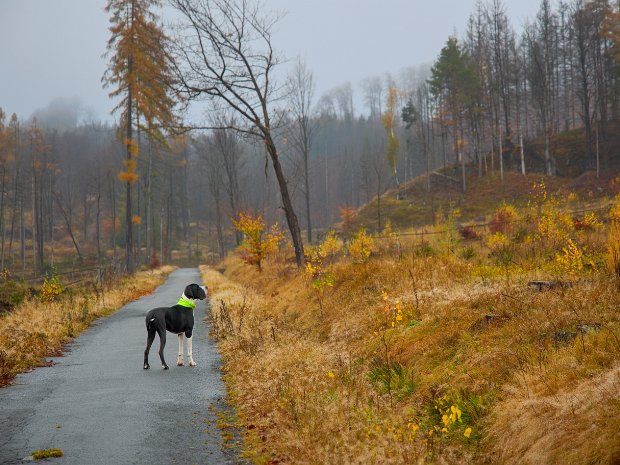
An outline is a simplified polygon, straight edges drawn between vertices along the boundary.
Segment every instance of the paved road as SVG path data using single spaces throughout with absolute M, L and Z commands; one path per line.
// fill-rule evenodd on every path
M 146 334 L 144 318 L 147 311 L 153 307 L 175 304 L 186 285 L 193 282 L 200 283 L 199 272 L 194 269 L 182 269 L 174 272 L 155 293 L 127 305 L 111 317 L 101 319 L 73 343 L 65 356 L 54 359 L 57 364 L 18 376 L 12 386 L 0 390 L 0 464 L 21 464 L 33 451 L 55 447 L 64 450 L 65 457 L 50 460 L 54 463 L 76 465 L 107 464 L 226 464 L 235 462 L 230 451 L 223 453 L 214 410 L 222 408 L 225 391 L 219 372 L 220 359 L 215 347 L 208 337 L 206 325 L 202 322 L 206 304 L 200 301 L 197 306 L 193 350 L 197 368 L 176 367 L 177 337 L 169 333 L 165 353 L 170 370 L 162 371 L 157 353 L 159 341 L 157 337 L 150 354 L 151 370 L 143 370 L 142 365 Z

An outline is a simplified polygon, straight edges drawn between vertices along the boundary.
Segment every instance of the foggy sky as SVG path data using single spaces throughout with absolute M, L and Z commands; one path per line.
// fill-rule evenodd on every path
M 364 78 L 383 75 L 388 72 L 396 76 L 404 68 L 432 63 L 451 34 L 462 37 L 469 15 L 475 11 L 475 0 L 262 0 L 268 8 L 288 13 L 278 24 L 273 45 L 287 58 L 303 57 L 314 74 L 317 87 L 317 97 L 342 83 L 351 82 L 355 93 L 360 94 L 359 84 Z M 107 15 L 104 10 L 106 0 L 0 0 L 0 105 L 8 115 L 15 112 L 24 120 L 38 109 L 46 107 L 57 97 L 82 100 L 82 118 L 111 121 L 110 112 L 114 105 L 102 88 L 101 79 L 108 60 L 103 57 L 109 36 Z M 519 33 L 525 20 L 535 16 L 541 0 L 505 1 L 514 29 Z

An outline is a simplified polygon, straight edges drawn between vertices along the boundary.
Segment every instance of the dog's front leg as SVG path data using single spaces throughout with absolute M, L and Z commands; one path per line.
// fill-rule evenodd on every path
M 187 338 L 187 347 L 189 362 L 189 366 L 191 367 L 195 367 L 196 365 L 192 355 L 192 336 L 191 336 Z
M 182 366 L 184 365 L 183 356 L 183 337 L 184 337 L 183 333 L 179 334 L 178 335 L 178 353 L 177 366 Z M 188 342 L 188 347 L 190 343 L 192 342 Z M 188 350 L 190 350 L 189 347 Z

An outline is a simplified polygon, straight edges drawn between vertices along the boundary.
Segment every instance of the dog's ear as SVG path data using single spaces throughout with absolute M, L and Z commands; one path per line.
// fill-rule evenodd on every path
M 199 285 L 196 285 L 196 291 L 197 299 L 202 300 L 206 299 L 206 292 L 205 288 Z
M 188 285 L 185 290 L 185 294 L 188 298 L 193 299 L 203 300 L 206 298 L 206 294 L 204 289 L 200 286 L 197 284 L 193 283 L 193 284 Z

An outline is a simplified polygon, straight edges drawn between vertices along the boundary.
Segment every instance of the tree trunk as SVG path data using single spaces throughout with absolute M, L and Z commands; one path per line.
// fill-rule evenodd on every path
M 149 137 L 148 164 L 146 180 L 147 185 L 146 186 L 145 212 L 146 244 L 146 254 L 148 265 L 152 262 L 154 248 L 153 233 L 153 216 L 152 212 L 153 208 L 152 187 L 152 142 Z
M 272 139 L 270 134 L 263 137 L 272 162 L 278 183 L 284 210 L 292 241 L 295 253 L 296 262 L 299 267 L 304 266 L 305 260 L 304 251 L 300 228 L 297 217 L 294 211 L 288 189 L 287 182 L 278 155 L 276 147 Z
M 112 233 L 111 243 L 113 251 L 113 260 L 116 264 L 117 255 L 116 250 L 116 194 L 114 186 L 114 181 L 110 178 L 110 191 L 112 207 L 112 222 L 111 235 Z
M 305 193 L 306 213 L 307 229 L 307 233 L 308 243 L 312 243 L 312 227 L 311 222 L 310 199 L 310 194 L 309 171 L 309 155 L 307 146 L 304 151 L 304 175 Z
M 101 196 L 101 183 L 99 177 L 97 184 L 96 215 L 96 239 L 97 259 L 98 265 L 102 262 L 101 239 L 101 231 L 100 224 L 101 208 L 100 204 Z
M 520 148 L 521 168 L 521 174 L 524 175 L 526 174 L 525 165 L 524 155 L 523 136 L 521 132 L 520 134 Z
M 65 221 L 66 226 L 71 239 L 74 246 L 78 255 L 78 260 L 82 263 L 82 256 L 72 228 L 72 222 L 70 217 L 65 210 L 61 202 L 59 197 L 55 193 L 54 197 L 61 213 Z
M 132 189 L 131 180 L 126 181 L 126 197 L 125 201 L 126 213 L 125 217 L 126 223 L 125 254 L 126 273 L 132 274 L 134 270 L 133 253 L 133 239 L 132 216 Z M 131 166 L 132 154 L 132 141 L 133 133 L 132 118 L 133 102 L 132 87 L 129 83 L 127 94 L 127 99 L 128 103 L 127 108 L 126 135 L 126 153 L 127 169 L 129 170 Z M 132 58 L 128 60 L 129 75 L 132 75 Z
M 2 170 L 2 181 L 0 185 L 0 223 L 1 245 L 0 271 L 3 271 L 5 267 L 5 251 L 6 229 L 5 221 L 4 217 L 5 189 L 6 168 L 3 165 Z
M 215 203 L 216 209 L 216 229 L 218 245 L 219 257 L 222 261 L 225 257 L 225 252 L 223 232 L 222 225 L 221 204 L 219 192 L 219 187 L 214 194 Z
M 381 210 L 381 184 L 379 176 L 378 175 L 377 190 L 377 212 L 378 226 L 377 233 L 379 233 L 382 231 Z

